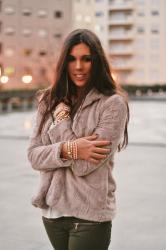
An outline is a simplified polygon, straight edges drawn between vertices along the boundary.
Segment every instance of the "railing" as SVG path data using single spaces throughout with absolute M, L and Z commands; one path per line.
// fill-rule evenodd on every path
M 129 32 L 123 33 L 120 34 L 119 32 L 119 34 L 114 32 L 111 33 L 110 31 L 109 35 L 109 39 L 112 40 L 133 40 L 134 39 L 134 35 L 133 32 Z
M 116 2 L 110 2 L 109 5 L 110 9 L 108 10 L 110 11 L 125 10 L 123 11 L 128 10 L 133 10 L 134 8 L 134 3 L 122 3 L 118 2 L 120 3 Z
M 133 49 L 131 48 L 126 47 L 128 48 L 123 47 L 125 48 L 117 49 L 110 49 L 109 53 L 112 55 L 128 55 L 129 54 L 130 55 L 134 53 Z
M 114 18 L 116 17 L 112 18 L 114 17 L 111 18 L 110 16 L 109 20 L 109 24 L 112 25 L 116 26 L 123 25 L 133 25 L 134 21 L 133 17 L 120 18 L 120 20 L 118 17 Z
M 27 110 L 32 109 L 34 108 L 36 104 L 35 99 L 35 94 L 37 90 L 10 90 L 6 91 L 0 91 L 0 113 L 9 112 L 13 111 L 14 110 L 24 111 Z

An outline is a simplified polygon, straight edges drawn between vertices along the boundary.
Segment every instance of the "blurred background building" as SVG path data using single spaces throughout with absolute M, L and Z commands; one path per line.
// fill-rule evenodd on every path
M 46 85 L 50 82 L 55 65 L 58 51 L 64 37 L 71 29 L 72 11 L 71 7 L 72 7 L 70 0 L 27 0 L 2 0 L 0 3 L 0 58 L 1 88 L 7 88 L 9 89 L 16 88 L 20 89 L 25 88 L 41 87 Z
M 0 0 L 0 68 L 1 80 L 0 89 L 13 88 L 40 88 L 50 83 L 53 78 L 53 74 L 59 49 L 66 34 L 73 29 L 78 28 L 87 28 L 95 32 L 101 40 L 113 71 L 113 75 L 117 81 L 125 85 L 152 85 L 157 84 L 162 85 L 166 84 L 166 58 L 165 54 L 166 48 L 166 30 L 164 24 L 166 20 L 166 0 L 46 0 Z
M 166 30 L 164 24 L 166 20 L 166 0 L 98 0 L 94 1 L 82 0 L 75 0 L 74 9 L 74 27 L 86 27 L 91 29 L 96 32 L 102 41 L 105 48 L 111 65 L 114 72 L 114 75 L 120 83 L 125 84 L 140 85 L 166 84 L 166 57 L 164 51 L 166 51 Z

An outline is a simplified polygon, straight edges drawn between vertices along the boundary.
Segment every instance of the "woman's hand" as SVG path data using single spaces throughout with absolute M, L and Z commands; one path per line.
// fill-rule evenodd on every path
M 85 137 L 77 139 L 74 141 L 77 143 L 78 149 L 78 159 L 86 160 L 95 164 L 101 163 L 100 162 L 101 160 L 106 158 L 108 154 L 109 154 L 111 150 L 105 147 L 111 145 L 110 141 L 109 141 L 102 139 L 97 140 L 97 135 L 93 135 L 91 136 Z
M 78 155 L 78 159 L 86 160 L 95 164 L 99 164 L 102 159 L 105 159 L 110 152 L 111 150 L 105 147 L 110 145 L 111 143 L 112 142 L 103 139 L 97 140 L 97 135 L 91 135 L 91 136 L 79 138 L 74 141 L 77 143 L 78 150 L 77 155 Z M 68 159 L 69 159 L 68 155 L 67 154 L 67 147 L 66 143 L 64 143 L 62 149 L 62 157 Z

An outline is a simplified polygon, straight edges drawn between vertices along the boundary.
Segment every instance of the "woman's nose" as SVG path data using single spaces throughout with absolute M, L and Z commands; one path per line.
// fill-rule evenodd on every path
M 76 69 L 81 69 L 82 67 L 81 61 L 79 60 L 77 60 L 76 63 Z

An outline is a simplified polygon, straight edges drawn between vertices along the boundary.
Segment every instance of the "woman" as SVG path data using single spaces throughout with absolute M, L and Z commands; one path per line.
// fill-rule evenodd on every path
M 85 29 L 79 29 L 70 33 L 65 41 L 57 64 L 55 84 L 40 95 L 35 128 L 28 149 L 28 158 L 31 164 L 34 169 L 40 171 L 40 182 L 39 189 L 32 201 L 33 205 L 42 208 L 42 219 L 49 238 L 55 250 L 61 250 L 106 250 L 110 244 L 112 221 L 115 215 L 116 206 L 115 201 L 115 192 L 116 186 L 112 174 L 114 162 L 114 155 L 117 150 L 119 151 L 127 145 L 128 141 L 127 127 L 129 119 L 129 111 L 126 98 L 122 91 L 117 86 L 112 77 L 108 63 L 100 42 L 96 35 L 90 31 Z

